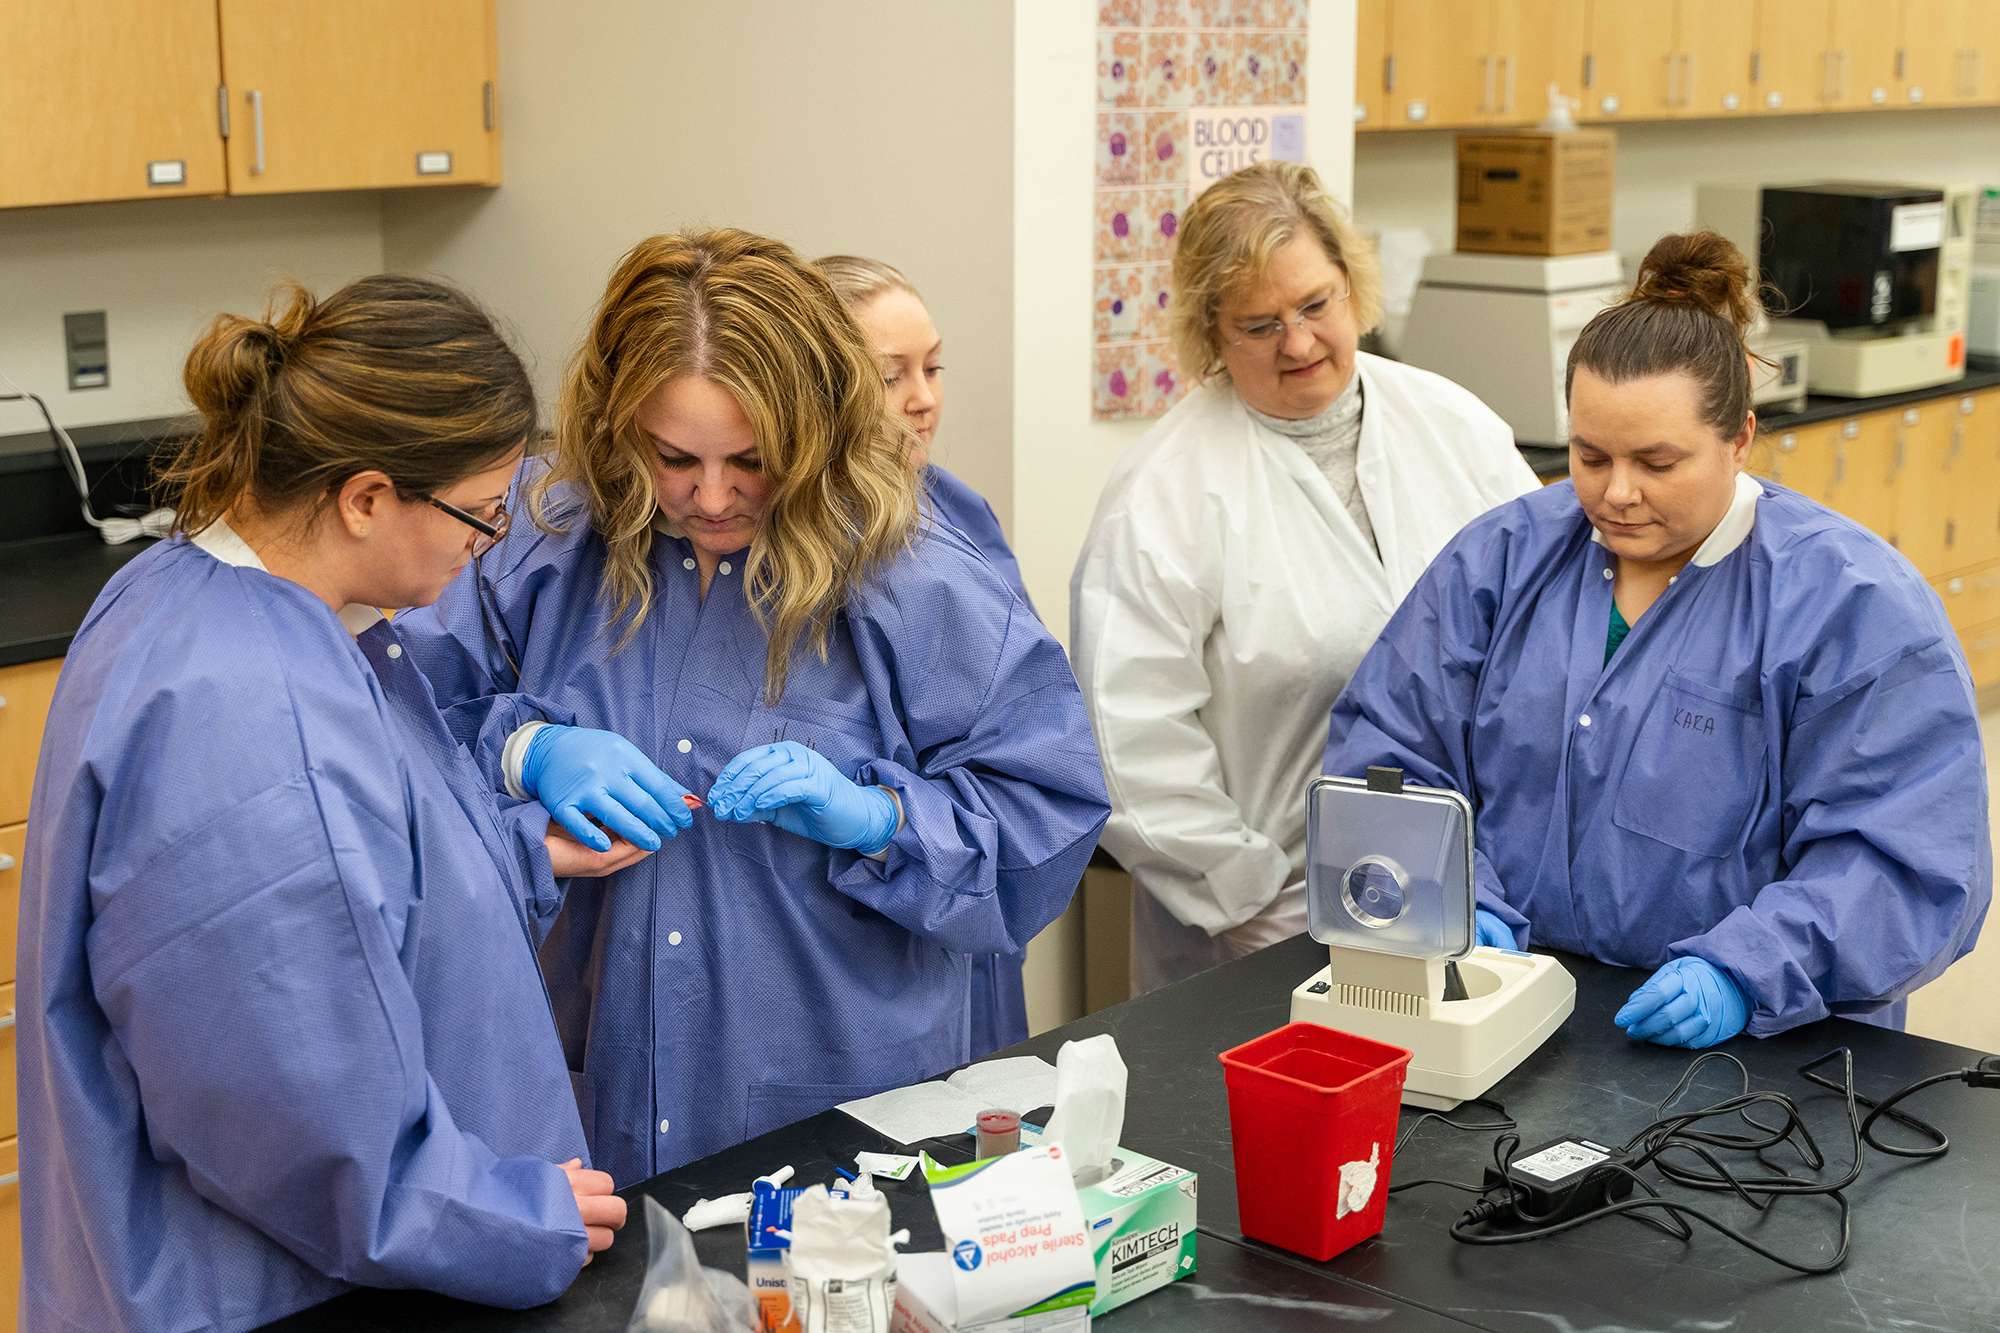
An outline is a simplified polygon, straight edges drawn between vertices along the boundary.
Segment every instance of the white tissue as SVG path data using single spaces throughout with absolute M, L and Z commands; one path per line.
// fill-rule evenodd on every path
M 824 1186 L 815 1186 L 794 1199 L 786 1266 L 791 1277 L 812 1282 L 830 1280 L 859 1281 L 893 1274 L 896 1260 L 895 1239 L 890 1230 L 890 1210 L 886 1197 L 871 1189 L 865 1195 L 844 1197 L 830 1193 Z
M 1065 1042 L 1058 1054 L 1054 1110 L 1044 1133 L 1044 1141 L 1060 1143 L 1068 1156 L 1073 1177 L 1084 1182 L 1108 1172 L 1122 1127 L 1127 1085 L 1127 1070 L 1112 1035 L 1101 1034 L 1081 1040 Z
M 1336 1220 L 1361 1211 L 1367 1207 L 1376 1187 L 1379 1158 L 1379 1144 L 1371 1143 L 1371 1157 L 1365 1162 L 1357 1160 L 1340 1165 L 1337 1193 Z
M 704 1230 L 732 1224 L 741 1225 L 747 1221 L 753 1195 L 745 1192 L 712 1199 L 702 1198 L 687 1210 L 682 1219 L 684 1226 L 691 1232 Z

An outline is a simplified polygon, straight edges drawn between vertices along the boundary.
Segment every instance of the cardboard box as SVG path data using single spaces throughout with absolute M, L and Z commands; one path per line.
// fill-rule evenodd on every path
M 1460 135 L 1457 141 L 1457 250 L 1481 253 L 1560 255 L 1612 249 L 1614 135 L 1608 130 L 1589 129 L 1560 132 L 1528 132 Z
M 746 1283 L 749 1289 L 761 1333 L 800 1333 L 800 1326 L 793 1314 L 785 1256 L 790 1240 L 773 1231 L 789 1232 L 794 1201 L 806 1188 L 786 1188 L 758 1180 L 753 1187 L 751 1208 L 746 1223 Z
M 1090 1308 L 1097 1317 L 1196 1271 L 1196 1212 L 1198 1176 L 1193 1172 L 1120 1147 L 1114 1153 L 1112 1174 L 1078 1190 L 1096 1264 L 1096 1296 Z
M 1026 1315 L 1011 1315 L 962 1326 L 958 1321 L 957 1291 L 950 1258 L 943 1253 L 923 1252 L 900 1255 L 898 1263 L 895 1312 L 891 1325 L 892 1333 L 1087 1333 L 1091 1326 L 1091 1310 L 1081 1305 Z

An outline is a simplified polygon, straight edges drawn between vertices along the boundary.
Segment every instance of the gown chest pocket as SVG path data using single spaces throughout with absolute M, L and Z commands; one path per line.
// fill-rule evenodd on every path
M 1641 725 L 1621 777 L 1613 808 L 1613 820 L 1619 827 L 1691 853 L 1712 858 L 1728 857 L 1741 847 L 1766 783 L 1766 748 L 1761 701 L 1735 694 L 1670 671 Z

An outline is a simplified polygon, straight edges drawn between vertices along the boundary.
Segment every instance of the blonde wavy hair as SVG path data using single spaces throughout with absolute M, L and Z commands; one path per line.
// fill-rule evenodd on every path
M 780 242 L 734 228 L 649 237 L 621 259 L 565 376 L 556 420 L 554 462 L 533 488 L 533 510 L 541 527 L 560 532 L 549 501 L 558 486 L 577 494 L 608 551 L 600 593 L 623 628 L 614 646 L 624 648 L 646 620 L 654 597 L 649 558 L 658 504 L 650 462 L 655 448 L 634 422 L 641 405 L 662 386 L 681 375 L 696 375 L 729 391 L 751 424 L 769 494 L 743 570 L 750 607 L 767 634 L 766 702 L 782 696 L 793 653 L 803 644 L 825 660 L 835 616 L 862 582 L 911 543 L 916 523 L 916 481 L 905 461 L 906 441 L 886 412 L 882 381 L 858 328 L 824 276 Z
M 1218 313 L 1225 298 L 1260 280 L 1274 253 L 1300 234 L 1311 234 L 1348 279 L 1348 303 L 1361 334 L 1377 327 L 1382 313 L 1379 269 L 1374 249 L 1353 227 L 1311 168 L 1293 162 L 1267 161 L 1236 171 L 1204 191 L 1189 207 L 1179 229 L 1174 258 L 1171 339 L 1182 374 L 1198 382 L 1224 371 Z

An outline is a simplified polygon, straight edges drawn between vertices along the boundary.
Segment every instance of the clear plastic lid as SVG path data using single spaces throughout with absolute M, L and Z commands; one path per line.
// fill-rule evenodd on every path
M 1407 786 L 1399 792 L 1372 791 L 1363 779 L 1320 777 L 1309 788 L 1306 883 L 1309 932 L 1320 943 L 1421 958 L 1458 958 L 1470 951 L 1474 941 L 1474 897 L 1472 819 L 1469 803 L 1454 791 Z

